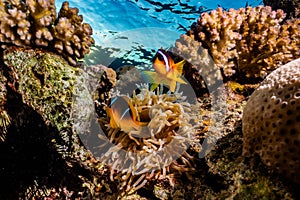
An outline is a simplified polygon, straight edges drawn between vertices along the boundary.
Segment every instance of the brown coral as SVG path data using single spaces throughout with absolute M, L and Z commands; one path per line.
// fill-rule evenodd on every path
M 278 9 L 282 9 L 286 14 L 287 12 L 287 19 L 292 18 L 300 18 L 300 1 L 298 0 L 263 0 L 265 6 L 271 6 L 274 10 Z
M 90 69 L 92 67 L 97 68 L 104 72 L 103 73 L 99 79 L 97 86 L 95 97 L 94 96 L 96 107 L 96 111 L 99 116 L 103 116 L 105 114 L 104 105 L 108 102 L 111 95 L 110 94 L 112 88 L 115 87 L 117 81 L 116 76 L 117 76 L 115 71 L 113 69 L 106 67 L 102 65 L 96 65 L 94 66 L 89 66 Z
M 212 92 L 213 88 L 217 86 L 221 82 L 223 82 L 220 70 L 215 64 L 213 59 L 209 54 L 208 49 L 203 48 L 200 43 L 196 41 L 192 38 L 188 36 L 183 34 L 176 42 L 176 47 L 171 49 L 173 53 L 179 55 L 188 62 L 184 65 L 184 75 L 187 79 L 193 88 L 197 96 L 201 96 L 209 92 L 206 90 L 209 90 Z
M 237 9 L 229 9 L 229 11 L 225 11 L 219 8 L 208 13 L 203 13 L 196 23 L 188 33 L 189 36 L 199 42 L 202 47 L 207 49 L 212 56 L 217 66 L 221 69 L 226 77 L 231 77 L 235 74 L 238 77 L 251 77 L 257 78 L 264 77 L 279 66 L 288 62 L 300 56 L 299 50 L 300 42 L 300 19 L 288 21 L 282 25 L 281 24 L 285 16 L 282 10 L 272 11 L 270 7 L 259 6 L 254 8 L 250 7 Z M 182 41 L 177 41 L 176 45 L 181 52 Z M 192 52 L 193 46 L 189 41 L 187 45 L 182 45 L 188 47 Z
M 242 122 L 243 122 L 243 132 L 244 138 L 243 155 L 250 155 L 254 153 L 258 153 L 262 160 L 266 165 L 271 166 L 276 170 L 299 184 L 300 182 L 300 153 L 299 149 L 300 139 L 300 116 L 299 112 L 300 108 L 300 59 L 297 59 L 279 68 L 273 72 L 262 82 L 260 86 L 250 97 L 244 110 Z
M 0 41 L 3 49 L 4 48 L 9 45 L 16 45 L 22 47 L 41 47 L 61 54 L 70 64 L 75 65 L 77 60 L 83 58 L 85 54 L 89 53 L 89 48 L 95 42 L 91 36 L 92 34 L 92 28 L 86 23 L 82 23 L 83 19 L 81 15 L 78 15 L 78 8 L 70 8 L 68 3 L 64 2 L 57 19 L 56 18 L 56 12 L 54 2 L 54 0 L 49 1 L 35 0 L 29 0 L 24 3 L 23 1 L 19 0 L 6 2 L 2 0 L 0 3 L 0 26 L 1 30 L 0 35 Z

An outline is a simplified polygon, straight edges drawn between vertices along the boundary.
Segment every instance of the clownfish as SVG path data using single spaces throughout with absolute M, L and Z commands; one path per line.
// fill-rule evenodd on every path
M 142 132 L 147 125 L 149 123 L 138 121 L 137 112 L 129 98 L 129 97 L 123 95 L 121 96 L 117 96 L 113 98 L 112 99 L 108 107 L 106 107 L 106 112 L 110 119 L 109 123 L 111 128 L 117 129 L 118 128 L 127 133 L 131 132 L 132 131 L 138 131 Z
M 150 83 L 154 83 L 151 89 L 153 90 L 161 83 L 165 85 L 169 86 L 171 92 L 174 92 L 176 87 L 176 83 L 178 82 L 182 84 L 187 84 L 181 77 L 182 75 L 183 67 L 185 63 L 185 59 L 175 64 L 174 61 L 166 51 L 162 49 L 159 49 L 155 55 L 152 61 L 155 72 L 150 71 L 146 71 L 142 72 L 142 76 Z

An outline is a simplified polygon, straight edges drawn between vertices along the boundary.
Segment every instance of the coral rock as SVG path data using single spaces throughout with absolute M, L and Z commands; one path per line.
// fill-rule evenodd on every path
M 279 66 L 299 57 L 300 37 L 300 19 L 290 20 L 283 24 L 282 23 L 285 17 L 285 13 L 281 10 L 273 11 L 270 6 L 259 6 L 254 8 L 250 7 L 237 9 L 239 10 L 231 9 L 225 11 L 219 8 L 208 13 L 203 13 L 196 23 L 188 33 L 189 37 L 199 42 L 202 47 L 207 49 L 213 58 L 218 68 L 222 69 L 224 75 L 229 78 L 235 75 L 239 77 L 262 78 Z M 199 48 L 190 42 L 187 44 L 178 41 L 176 45 L 179 50 L 183 52 L 188 49 L 193 53 L 193 48 Z
M 89 51 L 90 46 L 95 43 L 92 37 L 92 29 L 87 23 L 82 23 L 83 19 L 82 15 L 78 15 L 78 8 L 70 8 L 68 3 L 64 2 L 57 19 L 56 16 L 56 11 L 54 3 L 54 0 L 47 1 L 37 0 L 29 0 L 25 2 L 16 0 L 17 1 L 0 1 L 0 41 L 3 49 L 7 47 L 5 46 L 16 45 L 22 47 L 41 47 L 60 54 L 72 65 L 75 66 L 78 58 L 79 59 L 83 58 Z
M 282 9 L 283 11 L 287 13 L 287 19 L 292 18 L 300 18 L 300 1 L 298 0 L 263 0 L 265 6 L 271 6 L 274 10 L 278 9 Z
M 82 92 L 79 87 L 85 85 L 81 82 L 80 74 L 85 73 L 81 69 L 69 66 L 66 61 L 59 56 L 52 53 L 48 53 L 43 51 L 31 50 L 19 48 L 8 48 L 4 53 L 3 59 L 5 64 L 10 70 L 10 77 L 13 77 L 8 84 L 11 89 L 21 95 L 23 103 L 29 106 L 41 115 L 46 124 L 56 127 L 63 141 L 62 143 L 54 142 L 53 146 L 57 146 L 58 150 L 64 155 L 68 153 L 63 150 L 62 146 L 66 143 L 70 144 L 73 150 L 78 149 L 84 153 L 81 154 L 87 155 L 86 151 L 82 151 L 83 147 L 79 146 L 80 142 L 77 134 L 72 129 L 74 120 L 72 114 L 74 111 L 74 97 L 76 94 L 76 90 Z M 88 109 L 86 108 L 81 110 L 83 114 Z M 76 153 L 70 155 L 76 157 Z M 88 102 L 88 97 L 86 94 L 85 96 Z
M 244 110 L 242 122 L 243 122 L 243 132 L 244 138 L 243 155 L 249 155 L 256 153 L 260 156 L 262 161 L 267 165 L 272 167 L 276 170 L 299 184 L 300 184 L 300 151 L 299 147 L 300 141 L 300 65 L 300 59 L 297 59 L 279 68 L 273 72 L 267 77 L 250 97 Z

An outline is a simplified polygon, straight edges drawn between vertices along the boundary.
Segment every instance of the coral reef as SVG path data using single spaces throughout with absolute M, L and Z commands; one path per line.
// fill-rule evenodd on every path
M 3 59 L 5 64 L 9 69 L 9 75 L 14 79 L 10 79 L 8 84 L 11 89 L 20 94 L 21 94 L 23 103 L 27 104 L 36 110 L 42 116 L 46 123 L 50 125 L 56 126 L 62 137 L 68 142 L 70 133 L 67 132 L 72 128 L 71 111 L 73 100 L 74 87 L 76 82 L 78 74 L 83 73 L 81 70 L 70 67 L 67 63 L 61 62 L 61 58 L 55 54 L 51 54 L 41 51 L 11 47 L 4 51 Z M 62 68 L 63 70 L 57 69 Z
M 241 111 L 245 100 L 238 101 L 228 98 L 229 109 L 225 116 L 220 112 L 226 124 L 220 132 L 227 132 L 225 137 L 219 140 L 213 151 L 200 161 L 195 154 L 201 151 L 198 141 L 204 139 L 209 128 L 216 125 L 209 117 L 212 113 L 221 111 L 210 109 L 209 101 L 204 98 L 200 104 L 201 109 L 190 104 L 179 94 L 157 94 L 144 89 L 139 91 L 130 97 L 137 108 L 143 108 L 139 113 L 143 121 L 153 121 L 149 126 L 159 132 L 153 139 L 149 138 L 130 137 L 118 129 L 112 130 L 108 125 L 104 126 L 108 131 L 116 131 L 116 136 L 111 132 L 111 139 L 124 145 L 124 150 L 130 149 L 134 152 L 148 153 L 152 159 L 161 144 L 170 147 L 170 151 L 176 147 L 182 148 L 183 154 L 174 155 L 174 160 L 163 160 L 158 167 L 149 166 L 156 163 L 155 159 L 145 164 L 144 160 L 140 160 L 141 166 L 131 164 L 137 168 L 130 168 L 130 157 L 113 157 L 109 158 L 109 154 L 113 151 L 108 151 L 106 159 L 110 167 L 96 159 L 83 147 L 84 137 L 79 141 L 77 131 L 90 129 L 83 122 L 87 120 L 90 107 L 93 108 L 93 98 L 89 89 L 89 76 L 93 76 L 94 72 L 99 70 L 100 74 L 94 78 L 102 77 L 104 83 L 114 84 L 114 78 L 104 81 L 105 67 L 92 67 L 91 71 L 70 67 L 61 57 L 42 51 L 11 48 L 4 53 L 5 64 L 1 69 L 1 79 L 4 86 L 6 101 L 4 108 L 12 119 L 11 124 L 7 129 L 6 140 L 0 143 L 1 156 L 0 169 L 0 181 L 6 185 L 0 188 L 0 199 L 57 197 L 62 198 L 115 199 L 119 198 L 131 199 L 178 198 L 198 199 L 203 197 L 244 199 L 251 197 L 272 199 L 277 198 L 293 198 L 293 195 L 274 174 L 270 174 L 261 164 L 253 168 L 247 163 L 242 162 L 241 151 L 242 147 L 241 126 Z M 122 186 L 125 190 L 130 188 L 137 189 L 143 186 L 143 188 L 123 196 L 117 192 Z M 139 149 L 138 142 L 143 142 L 153 148 L 152 153 L 150 148 Z M 103 87 L 93 80 L 90 84 L 94 87 Z M 143 165 L 150 168 L 143 174 L 141 170 Z M 100 141 L 97 132 L 91 139 Z M 150 107 L 152 114 L 147 118 Z M 167 154 L 162 158 L 168 158 L 171 154 Z M 118 165 L 123 158 L 123 166 Z M 186 141 L 186 148 L 183 143 L 178 142 Z M 109 119 L 105 116 L 106 125 Z M 161 154 L 156 153 L 157 159 Z M 12 192 L 7 196 L 6 191 Z M 166 109 L 163 115 L 162 108 Z M 174 140 L 174 145 L 169 145 Z M 132 154 L 133 158 L 138 154 Z M 79 66 L 89 68 L 89 66 Z
M 300 18 L 300 4 L 299 0 L 263 0 L 264 5 L 269 6 L 271 6 L 273 10 L 281 9 L 287 14 L 286 18 L 288 19 L 293 18 Z
M 233 73 L 243 73 L 251 77 L 260 77 L 276 68 L 274 63 L 282 64 L 299 55 L 299 20 L 290 21 L 280 24 L 284 16 L 281 11 L 273 12 L 267 7 L 250 8 L 226 11 L 219 10 L 204 15 L 188 35 L 182 35 L 176 44 L 175 52 L 190 62 L 185 68 L 185 73 L 201 98 L 191 103 L 184 93 L 167 94 L 149 91 L 147 86 L 139 85 L 139 72 L 128 66 L 129 72 L 120 72 L 117 84 L 115 71 L 103 66 L 88 66 L 76 61 L 85 55 L 94 41 L 91 37 L 92 31 L 89 25 L 82 23 L 82 16 L 78 16 L 78 9 L 72 8 L 65 2 L 57 18 L 53 1 L 32 0 L 24 1 L 0 1 L 0 42 L 4 49 L 0 72 L 0 178 L 1 184 L 0 199 L 42 199 L 46 198 L 85 199 L 172 199 L 231 198 L 240 199 L 255 198 L 260 199 L 293 198 L 289 190 L 275 174 L 268 172 L 260 162 L 252 167 L 242 155 L 241 115 L 245 100 L 244 95 L 226 94 L 222 92 L 245 91 L 244 86 L 236 82 L 229 82 L 225 91 L 218 87 L 222 81 L 222 72 L 229 76 Z M 117 128 L 112 128 L 103 107 L 110 98 L 126 94 L 133 106 L 141 122 L 145 122 L 149 125 L 144 129 L 125 132 Z M 281 98 L 288 98 L 292 107 L 299 103 L 288 92 L 293 92 L 298 99 L 300 93 L 295 91 L 299 86 L 297 78 L 289 81 L 298 85 L 280 93 Z M 295 145 L 299 143 L 298 138 L 282 137 L 283 141 L 260 138 L 278 148 L 283 148 L 284 142 Z M 199 144 L 209 136 L 215 136 L 222 137 L 211 152 L 206 154 L 211 149 Z M 288 121 L 290 111 L 286 110 L 285 124 L 278 122 L 278 126 L 298 123 L 299 119 Z M 291 147 L 282 152 L 294 159 L 296 150 Z M 262 154 L 262 159 L 276 160 L 277 154 L 269 156 Z M 105 134 L 94 132 L 99 122 Z M 212 20 L 222 21 L 221 27 L 210 29 L 215 25 Z M 62 55 L 73 67 L 60 57 L 43 49 Z M 249 136 L 249 144 L 254 141 L 259 146 L 259 142 Z M 219 88 L 203 98 L 212 88 Z M 99 119 L 93 116 L 95 106 Z M 290 136 L 296 131 L 288 127 Z M 289 167 L 298 167 L 296 163 L 289 163 Z M 13 45 L 38 49 L 11 47 Z M 271 148 L 263 145 L 259 148 L 267 148 L 267 153 Z M 262 43 L 262 37 L 267 38 L 267 43 Z M 218 57 L 217 50 L 225 55 Z M 256 47 L 258 51 L 248 56 Z M 217 96 L 222 96 L 221 100 L 213 99 Z M 270 112 L 276 105 L 270 104 Z M 226 104 L 225 113 L 221 104 Z M 272 49 L 275 55 L 268 55 Z M 285 106 L 279 109 L 288 109 L 289 105 Z M 115 86 L 115 93 L 110 90 Z M 282 154 L 278 159 L 282 162 Z
M 178 55 L 182 56 L 188 63 L 184 66 L 184 74 L 185 76 L 193 86 L 197 92 L 203 90 L 205 83 L 208 87 L 212 87 L 220 81 L 222 81 L 222 78 L 220 70 L 214 63 L 213 58 L 209 54 L 209 50 L 203 47 L 199 42 L 188 36 L 183 33 L 176 42 L 175 48 L 172 48 L 172 51 Z M 193 82 L 197 82 L 194 85 Z M 201 87 L 198 90 L 197 87 Z
M 133 130 L 127 133 L 120 130 L 120 128 L 112 128 L 109 124 L 109 117 L 99 119 L 106 122 L 100 124 L 107 124 L 104 128 L 106 135 L 99 135 L 99 139 L 104 141 L 100 148 L 108 149 L 106 153 L 98 158 L 103 162 L 108 163 L 111 167 L 111 180 L 121 180 L 120 189 L 125 191 L 136 190 L 144 186 L 148 180 L 161 178 L 165 178 L 171 173 L 175 173 L 179 174 L 194 171 L 193 158 L 186 150 L 190 147 L 196 149 L 199 138 L 198 139 L 196 128 L 197 114 L 190 104 L 184 101 L 185 98 L 178 94 L 156 94 L 141 86 L 139 94 L 133 94 L 131 101 L 137 112 L 139 119 L 143 122 L 148 122 L 147 129 L 138 130 L 138 131 Z M 106 137 L 109 139 L 108 144 L 105 143 Z M 107 148 L 111 143 L 115 144 L 109 148 Z
M 241 121 L 235 118 L 238 122 L 232 132 L 225 137 L 219 140 L 213 150 L 205 158 L 206 162 L 202 166 L 194 180 L 190 182 L 184 182 L 183 180 L 178 189 L 173 191 L 171 195 L 174 199 L 235 199 L 239 200 L 248 199 L 297 199 L 291 191 L 291 188 L 287 187 L 275 174 L 267 170 L 263 164 L 257 161 L 251 164 L 242 156 L 242 144 L 243 139 L 241 131 Z
M 262 78 L 279 66 L 299 57 L 300 35 L 300 19 L 289 20 L 281 24 L 285 16 L 283 10 L 272 11 L 271 7 L 258 6 L 254 8 L 250 7 L 237 9 L 229 9 L 229 11 L 225 11 L 219 8 L 208 13 L 202 13 L 198 20 L 187 34 L 190 38 L 185 35 L 175 42 L 179 52 L 192 52 L 196 57 L 199 50 L 200 46 L 205 49 L 200 51 L 199 59 L 207 60 L 206 51 L 211 55 L 217 67 L 222 70 L 225 80 L 228 78 L 239 81 L 244 81 L 245 77 L 254 78 Z M 195 44 L 194 40 L 198 41 L 199 44 Z
M 88 52 L 89 54 L 90 46 L 95 43 L 92 37 L 92 28 L 87 23 L 83 23 L 83 17 L 78 14 L 78 8 L 70 8 L 68 2 L 64 2 L 57 18 L 55 9 L 54 0 L 48 1 L 36 0 L 31 0 L 24 2 L 20 0 L 18 1 L 0 1 L 0 26 L 1 30 L 0 35 L 0 41 L 3 49 L 7 46 L 14 45 L 22 47 L 38 47 L 53 51 L 61 55 L 72 65 L 76 66 L 77 59 L 82 59 Z
M 270 166 L 290 179 L 300 184 L 300 154 L 299 150 L 300 138 L 300 117 L 299 113 L 300 107 L 300 59 L 297 59 L 281 67 L 274 71 L 268 76 L 266 78 L 250 97 L 244 110 L 243 119 L 243 130 L 244 140 L 243 153 L 248 156 L 254 153 L 258 154 L 266 165 Z
M 1 69 L 1 80 L 7 78 L 7 92 L 1 94 L 6 94 L 6 99 L 5 110 L 11 118 L 11 125 L 7 128 L 6 138 L 3 143 L 0 143 L 0 149 L 4 156 L 3 168 L 4 170 L 3 176 L 10 177 L 9 173 L 14 173 L 8 166 L 13 165 L 13 162 L 6 158 L 6 154 L 12 156 L 20 154 L 26 158 L 33 154 L 38 161 L 33 160 L 29 165 L 28 171 L 33 170 L 40 171 L 32 164 L 46 160 L 50 166 L 47 170 L 44 179 L 41 177 L 36 178 L 28 190 L 34 193 L 34 188 L 50 188 L 61 184 L 61 182 L 70 186 L 67 182 L 76 180 L 76 191 L 84 191 L 86 195 L 92 194 L 85 185 L 94 184 L 98 178 L 102 184 L 106 184 L 106 179 L 101 176 L 107 171 L 104 165 L 96 161 L 91 153 L 83 146 L 78 133 L 76 127 L 82 125 L 78 123 L 91 114 L 89 108 L 94 112 L 94 105 L 92 96 L 89 90 L 87 81 L 89 74 L 79 68 L 75 68 L 71 66 L 63 59 L 59 56 L 45 51 L 11 47 L 4 51 L 3 61 L 5 65 Z M 26 191 L 25 184 L 17 184 L 12 181 L 12 185 L 18 185 L 22 187 L 20 192 L 24 194 Z M 77 98 L 84 98 L 80 100 L 86 104 L 81 105 L 76 102 Z M 33 172 L 33 177 L 37 176 L 35 171 L 29 173 L 29 177 Z M 16 152 L 11 152 L 10 148 L 17 148 Z M 30 155 L 22 155 L 22 149 Z M 40 149 L 37 156 L 35 147 Z M 54 177 L 57 182 L 52 184 Z M 100 68 L 99 73 L 105 73 Z M 70 179 L 66 178 L 69 176 L 73 177 Z M 88 102 L 92 107 L 88 107 Z M 51 154 L 47 154 L 50 150 Z M 15 138 L 17 138 L 17 145 Z

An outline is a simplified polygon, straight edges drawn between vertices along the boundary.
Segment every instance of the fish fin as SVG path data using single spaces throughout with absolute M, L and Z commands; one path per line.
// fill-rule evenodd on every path
M 173 80 L 182 84 L 187 84 L 187 82 L 182 79 L 180 74 L 177 72 L 176 74 L 176 70 L 174 73 L 169 73 L 167 74 L 167 78 Z
M 131 111 L 131 115 L 133 116 L 131 116 L 133 121 L 136 122 L 137 120 L 137 111 L 130 100 L 128 102 L 129 107 Z
M 110 120 L 109 125 L 110 123 L 111 128 L 115 128 L 113 129 L 119 128 L 119 127 L 114 118 L 114 116 L 112 112 L 112 109 L 108 107 L 105 109 L 108 116 L 109 116 Z
M 160 83 L 167 84 L 165 80 L 167 79 L 165 77 L 163 80 L 162 76 L 161 78 L 157 72 L 147 71 L 143 71 L 141 74 L 144 79 L 149 83 L 151 83 L 151 85 L 150 90 L 153 91 L 157 88 Z
M 176 85 L 176 81 L 174 80 L 175 81 L 171 81 L 170 84 L 170 91 L 174 93 L 175 91 Z
M 184 60 L 183 60 L 179 62 L 175 64 L 174 63 L 175 69 L 180 75 L 182 75 L 183 69 L 183 67 L 186 61 Z
M 158 74 L 156 72 L 148 71 L 142 71 L 141 74 L 142 78 L 146 80 L 147 82 L 152 83 L 157 83 L 161 82 L 159 80 Z
M 139 126 L 138 130 L 136 131 L 139 131 L 132 134 L 131 135 L 136 138 L 146 138 L 151 137 L 151 135 L 149 129 L 147 125 L 149 124 L 145 122 L 142 122 Z
M 159 84 L 155 83 L 154 83 L 152 84 L 151 85 L 150 90 L 153 91 L 157 88 Z

